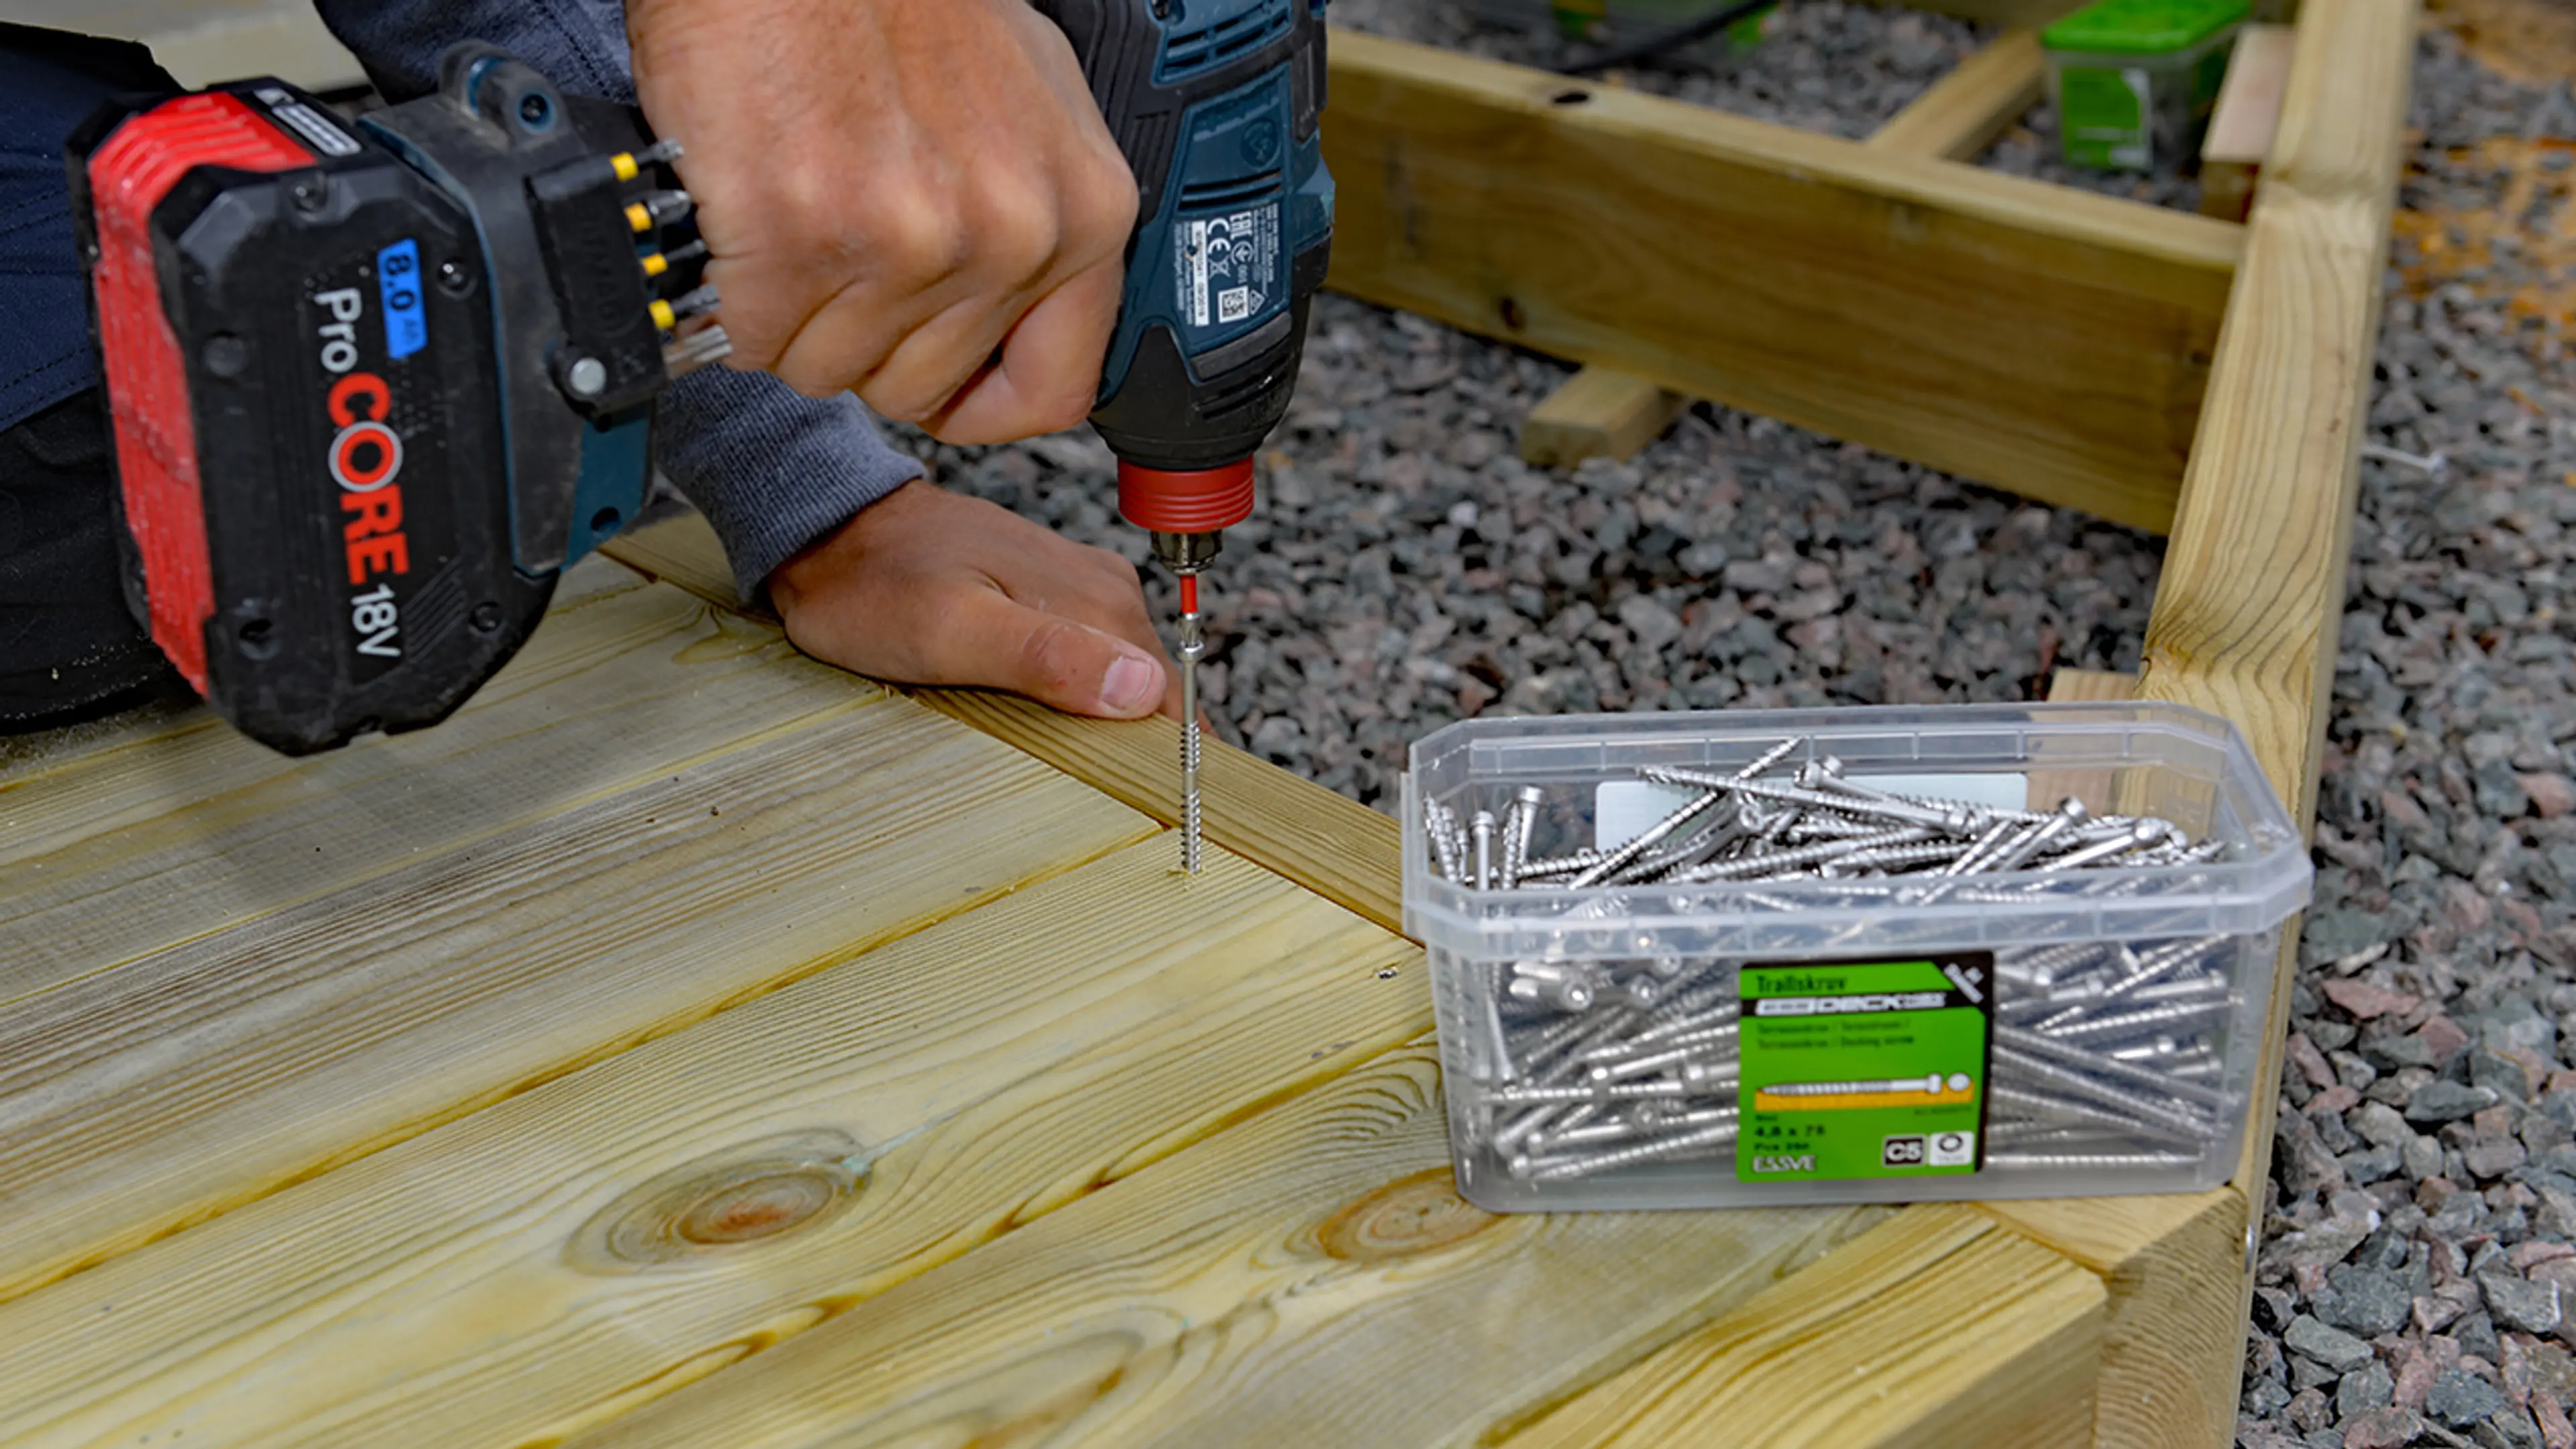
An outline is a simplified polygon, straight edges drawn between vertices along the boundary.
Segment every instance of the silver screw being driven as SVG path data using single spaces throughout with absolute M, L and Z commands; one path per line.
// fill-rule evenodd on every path
M 1202 870 L 1202 805 L 1200 776 L 1202 748 L 1198 694 L 1198 664 L 1205 651 L 1194 573 L 1187 576 L 1179 630 L 1182 683 L 1181 753 L 1182 759 L 1182 870 L 1194 875 Z

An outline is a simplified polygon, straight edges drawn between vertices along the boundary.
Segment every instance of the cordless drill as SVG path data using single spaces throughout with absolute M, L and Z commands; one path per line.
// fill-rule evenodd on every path
M 1334 184 L 1322 160 L 1319 119 L 1326 95 L 1325 0 L 1031 0 L 1069 36 L 1140 189 L 1139 223 L 1129 247 L 1125 295 L 1091 422 L 1117 457 L 1121 515 L 1150 534 L 1154 554 L 1177 576 L 1181 607 L 1183 869 L 1200 869 L 1198 662 L 1204 651 L 1198 575 L 1219 554 L 1223 531 L 1248 517 L 1254 498 L 1253 452 L 1285 416 L 1302 357 L 1309 304 L 1327 271 L 1334 214 Z
M 561 571 L 634 520 L 648 489 L 654 400 L 671 379 L 727 351 L 670 144 L 656 142 L 635 110 L 571 96 L 493 47 L 467 43 L 445 57 L 435 93 L 344 121 L 295 88 L 267 79 L 108 107 L 70 140 L 67 161 L 112 409 L 130 602 L 184 676 L 241 730 L 290 754 L 437 723 L 510 659 L 540 619 Z M 1040 6 L 1069 36 L 1142 189 L 1124 302 L 1094 420 L 1121 461 L 1122 507 L 1195 594 L 1195 575 L 1251 504 L 1251 452 L 1283 416 L 1301 355 L 1307 302 L 1323 274 L 1333 206 L 1316 139 L 1323 84 L 1323 0 L 1060 0 Z

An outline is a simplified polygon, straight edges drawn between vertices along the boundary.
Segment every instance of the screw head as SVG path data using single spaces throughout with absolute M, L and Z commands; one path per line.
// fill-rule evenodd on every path
M 441 262 L 437 270 L 437 278 L 442 290 L 453 296 L 462 296 L 472 288 L 474 280 L 473 274 L 457 259 L 450 258 Z

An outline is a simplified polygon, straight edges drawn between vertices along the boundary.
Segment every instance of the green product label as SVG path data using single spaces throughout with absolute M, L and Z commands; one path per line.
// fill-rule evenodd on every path
M 1959 953 L 1909 960 L 1756 963 L 1741 968 L 1738 1179 L 1745 1182 L 1869 1179 L 1972 1174 L 1980 1169 L 1993 999 L 1992 953 Z
M 2069 67 L 2060 75 L 2060 125 L 2065 159 L 2076 164 L 2109 169 L 2143 169 L 2151 163 L 2150 118 L 2152 101 L 2149 77 L 2143 70 Z

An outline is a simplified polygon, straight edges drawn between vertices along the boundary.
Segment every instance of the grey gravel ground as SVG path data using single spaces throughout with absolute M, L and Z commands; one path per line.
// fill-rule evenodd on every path
M 2576 1445 L 2576 752 L 2576 571 L 2576 375 L 2561 340 L 2513 314 L 2512 295 L 2549 274 L 2576 287 L 2576 245 L 2551 253 L 2528 242 L 2576 231 L 2565 218 L 2568 148 L 2536 190 L 2471 149 L 2488 137 L 2576 137 L 2576 95 L 2503 81 L 2437 30 L 2420 49 L 2414 120 L 2423 137 L 2403 204 L 2473 217 L 2514 199 L 2523 245 L 2427 272 L 2411 243 L 2396 248 L 2369 443 L 2444 463 L 2366 462 L 2319 813 L 2317 900 L 2303 944 L 2238 1435 L 2248 1449 Z M 1268 758 L 1385 809 L 1409 740 L 1453 719 L 1482 713 L 2026 698 L 2059 666 L 2134 669 L 2161 551 L 2156 539 L 2000 495 L 1769 421 L 1702 407 L 1633 464 L 1535 472 L 1515 458 L 1512 428 L 1567 369 L 1418 320 L 1327 297 L 1319 303 L 1306 384 L 1270 454 L 1265 505 L 1216 573 L 1209 699 L 1223 730 Z M 943 478 L 1142 559 L 1142 543 L 1112 519 L 1108 456 L 1089 440 L 1057 438 L 1009 449 L 933 450 Z M 1792 10 L 1793 34 L 1823 16 L 1813 64 L 1865 54 L 1870 24 L 1955 48 L 1957 27 L 1822 2 Z M 1865 64 L 1866 85 L 1806 100 L 1835 114 L 1825 128 L 1861 133 L 1901 102 L 1913 72 Z M 1801 59 L 1786 58 L 1780 113 L 1802 120 Z
M 1788 0 L 1770 18 L 1759 46 L 1712 67 L 1708 48 L 1693 48 L 1676 63 L 1620 71 L 1620 83 L 1747 116 L 1856 139 L 1867 135 L 1976 48 L 1984 32 L 1968 22 L 1930 12 L 1891 10 L 1840 0 Z M 1545 24 L 1518 27 L 1482 21 L 1457 0 L 1334 0 L 1331 15 L 1338 25 L 1526 65 L 1547 66 L 1590 58 L 1598 49 L 1563 39 Z M 1716 9 L 1712 5 L 1672 7 L 1684 14 Z M 1647 29 L 1622 32 L 1620 40 L 1655 33 Z M 1542 13 L 1546 0 L 1529 0 Z

